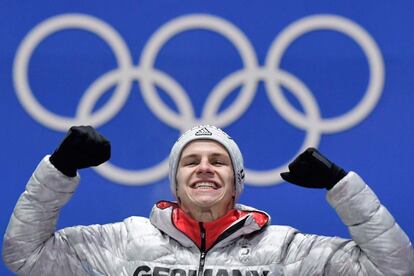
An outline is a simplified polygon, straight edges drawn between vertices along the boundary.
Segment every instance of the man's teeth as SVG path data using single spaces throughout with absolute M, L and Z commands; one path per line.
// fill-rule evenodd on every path
M 214 189 L 216 188 L 214 183 L 204 182 L 200 182 L 202 183 L 196 183 L 196 186 L 195 184 L 194 188 L 199 189 Z

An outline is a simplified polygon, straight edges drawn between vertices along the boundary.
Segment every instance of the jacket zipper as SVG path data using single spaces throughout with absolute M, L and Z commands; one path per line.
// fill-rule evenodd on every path
M 205 258 L 207 253 L 206 246 L 206 234 L 204 226 L 202 222 L 199 222 L 201 238 L 200 255 L 199 265 L 198 276 L 203 276 L 205 262 Z M 229 229 L 232 233 L 237 230 L 233 229 L 235 228 L 240 229 L 244 224 L 247 218 L 247 217 L 232 227 L 227 230 L 228 231 Z M 215 242 L 209 249 L 213 248 L 222 238 L 227 236 L 230 234 L 226 234 L 226 231 L 219 236 Z
M 199 222 L 200 229 L 201 235 L 201 241 L 200 256 L 199 265 L 198 276 L 202 276 L 203 274 L 204 267 L 205 263 L 206 249 L 206 236 L 205 229 L 202 222 Z

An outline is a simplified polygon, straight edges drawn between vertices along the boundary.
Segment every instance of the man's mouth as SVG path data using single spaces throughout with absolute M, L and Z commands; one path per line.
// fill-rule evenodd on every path
M 220 186 L 215 183 L 211 182 L 198 182 L 191 185 L 191 188 L 196 189 L 206 190 L 211 189 L 215 189 L 215 190 L 220 188 Z

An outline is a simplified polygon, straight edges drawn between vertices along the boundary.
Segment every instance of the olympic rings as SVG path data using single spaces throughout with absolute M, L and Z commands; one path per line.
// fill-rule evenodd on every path
M 82 14 L 65 14 L 50 18 L 36 26 L 23 40 L 18 49 L 14 63 L 13 77 L 18 99 L 29 114 L 42 125 L 52 129 L 65 132 L 71 125 L 89 124 L 97 127 L 107 122 L 121 110 L 129 94 L 133 82 L 138 81 L 145 102 L 158 119 L 182 133 L 194 124 L 208 122 L 222 128 L 228 126 L 241 117 L 254 99 L 258 83 L 263 80 L 271 104 L 287 122 L 307 132 L 304 141 L 297 154 L 310 146 L 316 147 L 319 143 L 321 134 L 338 132 L 351 128 L 364 119 L 373 110 L 381 95 L 384 82 L 384 63 L 379 48 L 369 34 L 361 27 L 349 19 L 334 15 L 316 15 L 303 18 L 286 27 L 272 43 L 263 67 L 259 65 L 254 49 L 244 33 L 234 25 L 222 18 L 206 14 L 193 14 L 179 17 L 168 22 L 156 31 L 148 41 L 143 50 L 138 65 L 134 67 L 128 47 L 120 35 L 109 25 L 101 20 L 91 16 Z M 282 56 L 291 43 L 305 33 L 324 29 L 343 33 L 355 41 L 366 55 L 370 73 L 368 88 L 359 103 L 345 114 L 332 118 L 321 118 L 319 107 L 310 90 L 297 78 L 279 67 Z M 72 28 L 82 29 L 96 34 L 108 44 L 114 53 L 118 67 L 106 73 L 93 82 L 81 98 L 74 118 L 63 117 L 46 110 L 34 97 L 28 82 L 28 66 L 34 50 L 43 39 L 55 32 Z M 187 93 L 182 86 L 166 73 L 154 68 L 156 58 L 163 45 L 177 34 L 194 29 L 203 29 L 215 32 L 224 37 L 234 45 L 240 56 L 244 68 L 233 73 L 218 83 L 210 93 L 201 113 L 201 118 L 195 118 L 195 112 Z M 126 170 L 108 162 L 94 169 L 101 175 L 115 182 L 128 185 L 144 185 L 165 178 L 168 174 L 167 158 L 150 168 L 139 170 Z M 246 183 L 254 185 L 273 185 L 281 182 L 280 174 L 291 160 L 284 164 L 268 171 L 257 171 L 246 169 Z M 284 96 L 280 87 L 287 87 L 297 99 L 303 108 L 303 113 L 295 109 Z M 170 109 L 156 93 L 155 86 L 162 88 L 171 98 L 177 107 L 177 112 Z M 224 110 L 219 111 L 222 102 L 236 87 L 243 87 L 234 102 Z M 98 111 L 93 109 L 96 103 L 105 92 L 114 85 L 116 88 L 110 99 Z

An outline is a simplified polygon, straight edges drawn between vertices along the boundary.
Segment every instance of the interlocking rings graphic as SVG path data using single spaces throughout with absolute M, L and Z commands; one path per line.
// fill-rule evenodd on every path
M 129 94 L 133 81 L 138 81 L 145 101 L 149 108 L 162 122 L 182 132 L 195 124 L 207 122 L 223 128 L 231 124 L 244 113 L 254 98 L 259 81 L 264 81 L 270 102 L 286 121 L 307 133 L 298 153 L 310 146 L 317 147 L 322 133 L 330 133 L 339 132 L 352 127 L 364 119 L 373 110 L 381 95 L 384 79 L 384 68 L 382 56 L 375 42 L 365 30 L 348 19 L 333 15 L 318 15 L 306 17 L 291 24 L 272 42 L 264 66 L 260 67 L 252 46 L 241 30 L 226 20 L 215 16 L 203 14 L 195 14 L 179 17 L 165 24 L 150 38 L 142 52 L 139 65 L 133 66 L 131 55 L 126 44 L 118 33 L 109 25 L 95 17 L 79 14 L 67 14 L 51 18 L 36 26 L 25 38 L 18 49 L 14 65 L 14 81 L 18 98 L 28 113 L 45 126 L 58 131 L 66 131 L 70 125 L 85 124 L 99 126 L 110 120 L 123 106 Z M 278 67 L 283 53 L 293 41 L 305 33 L 321 29 L 331 30 L 343 33 L 356 41 L 367 57 L 370 73 L 368 88 L 359 103 L 346 113 L 335 118 L 321 118 L 318 105 L 311 92 L 301 81 L 291 74 Z M 82 29 L 96 34 L 104 40 L 113 50 L 119 67 L 108 72 L 93 82 L 81 98 L 75 118 L 62 117 L 46 110 L 33 96 L 28 80 L 28 65 L 34 50 L 40 42 L 52 33 L 69 28 Z M 190 100 L 183 87 L 167 74 L 154 68 L 155 59 L 162 46 L 171 38 L 177 34 L 192 29 L 203 29 L 216 32 L 226 38 L 235 46 L 242 60 L 244 68 L 233 73 L 215 86 L 209 95 L 201 114 L 201 118 L 197 119 Z M 167 158 L 151 168 L 140 170 L 125 170 L 108 162 L 96 168 L 97 172 L 115 182 L 130 185 L 148 184 L 166 177 L 168 171 Z M 267 185 L 276 184 L 281 181 L 279 174 L 291 160 L 279 167 L 265 171 L 257 171 L 246 169 L 246 182 L 255 185 Z M 280 89 L 282 85 L 290 90 L 303 107 L 304 114 L 296 110 L 284 96 Z M 167 92 L 178 108 L 178 112 L 171 110 L 161 99 L 155 89 L 155 84 Z M 105 105 L 93 113 L 93 107 L 104 92 L 116 84 L 116 90 Z M 219 113 L 220 103 L 239 86 L 243 87 L 232 105 Z

